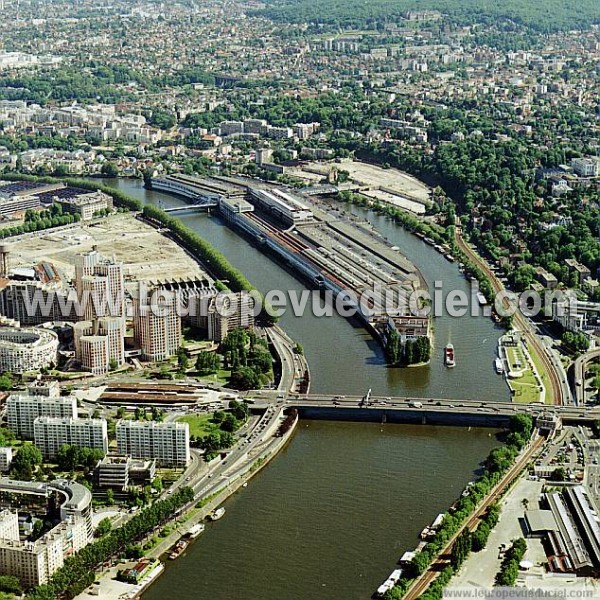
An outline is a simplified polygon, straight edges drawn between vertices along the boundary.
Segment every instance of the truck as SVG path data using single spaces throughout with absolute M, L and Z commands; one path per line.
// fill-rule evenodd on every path
M 423 407 L 423 406 L 422 402 L 416 401 L 412 401 L 408 404 L 412 407 L 417 408 L 419 409 Z

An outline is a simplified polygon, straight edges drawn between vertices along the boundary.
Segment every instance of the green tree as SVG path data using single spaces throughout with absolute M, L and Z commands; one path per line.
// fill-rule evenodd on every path
M 229 384 L 233 388 L 239 390 L 248 390 L 260 388 L 260 379 L 258 374 L 250 367 L 240 367 L 231 374 Z
M 181 373 L 185 373 L 189 367 L 189 360 L 183 347 L 180 347 L 177 352 L 178 371 Z
M 30 443 L 26 443 L 19 448 L 11 464 L 11 476 L 15 479 L 28 480 L 32 479 L 35 468 L 42 463 L 42 455 L 39 449 L 34 445 Z
M 8 594 L 19 595 L 22 593 L 22 588 L 19 580 L 17 577 L 6 575 L 2 575 L 4 576 L 0 576 L 0 591 Z
M 108 161 L 102 165 L 101 170 L 102 175 L 112 178 L 116 178 L 119 174 L 119 170 L 116 164 L 112 162 Z
M 471 551 L 472 545 L 471 534 L 467 528 L 465 528 L 456 540 L 452 550 L 451 562 L 455 571 L 458 571 L 468 556 Z
M 97 527 L 95 531 L 95 536 L 99 538 L 103 537 L 109 534 L 112 529 L 112 525 L 110 520 L 107 516 L 99 522 Z

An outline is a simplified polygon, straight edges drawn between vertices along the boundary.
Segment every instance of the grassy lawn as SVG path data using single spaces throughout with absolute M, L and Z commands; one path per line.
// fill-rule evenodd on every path
M 177 421 L 189 423 L 190 436 L 203 437 L 207 435 L 217 428 L 218 430 L 218 426 L 212 422 L 212 413 L 207 414 L 197 415 L 188 415 L 178 418 Z
M 537 371 L 540 376 L 545 388 L 545 403 L 550 405 L 554 404 L 554 400 L 553 389 L 551 385 L 550 386 L 550 381 L 541 359 L 536 349 L 533 345 L 530 345 L 529 352 Z
M 515 379 L 508 379 L 509 387 L 514 391 L 513 402 L 524 404 L 535 402 L 539 402 L 540 396 L 532 369 L 528 367 L 528 363 L 522 348 L 518 347 L 514 348 L 506 348 L 509 362 L 509 369 L 515 371 L 522 371 L 523 375 L 519 378 Z
M 225 384 L 229 381 L 231 374 L 231 370 L 219 369 L 216 373 L 208 375 L 196 375 L 200 380 L 214 382 L 221 384 Z

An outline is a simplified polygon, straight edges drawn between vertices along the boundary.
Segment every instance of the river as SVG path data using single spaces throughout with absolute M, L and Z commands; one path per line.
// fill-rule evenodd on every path
M 309 310 L 300 318 L 287 311 L 279 322 L 293 339 L 302 344 L 311 370 L 311 392 L 319 393 L 361 394 L 372 388 L 373 393 L 388 396 L 415 396 L 510 401 L 508 387 L 501 376 L 496 375 L 493 364 L 498 339 L 502 332 L 489 318 L 467 316 L 455 319 L 446 314 L 434 319 L 435 347 L 431 364 L 421 368 L 386 368 L 383 351 L 364 328 L 337 315 L 330 317 L 315 317 Z M 179 218 L 217 248 L 264 293 L 272 289 L 301 291 L 306 288 L 288 271 L 230 229 L 218 217 L 189 212 Z M 469 294 L 469 286 L 457 267 L 418 238 L 379 215 L 357 208 L 352 208 L 353 212 L 367 218 L 419 268 L 433 291 L 435 281 L 443 281 L 444 290 L 457 289 Z M 142 201 L 167 207 L 184 205 L 184 201 L 163 193 L 145 190 L 140 180 L 104 180 Z M 455 347 L 457 364 L 451 371 L 443 366 L 443 348 L 450 340 Z
M 362 423 L 337 423 L 303 420 L 290 443 L 270 465 L 253 478 L 249 486 L 226 501 L 226 518 L 210 525 L 181 558 L 167 565 L 166 571 L 144 595 L 144 600 L 161 600 L 165 598 L 220 600 L 356 600 L 368 598 L 393 568 L 400 555 L 417 544 L 419 531 L 452 503 L 467 482 L 474 478 L 482 460 L 497 442 L 492 430 Z M 300 319 L 288 313 L 280 321 L 285 330 L 303 345 L 312 372 L 312 392 L 363 393 L 370 387 L 377 394 L 477 398 L 509 400 L 506 385 L 493 370 L 494 349 L 500 332 L 489 319 L 440 317 L 435 320 L 436 350 L 430 367 L 388 370 L 381 349 L 361 327 L 338 316 L 319 319 L 307 313 Z M 292 275 L 224 225 L 218 217 L 185 213 L 181 219 L 225 254 L 261 291 L 306 289 Z M 368 219 L 420 268 L 431 287 L 436 279 L 458 289 L 469 289 L 457 268 L 415 237 L 382 218 L 357 208 L 352 211 Z M 134 197 L 166 207 L 179 205 L 183 202 L 166 194 L 148 191 L 137 180 L 106 180 Z M 441 350 L 449 338 L 457 349 L 458 366 L 452 371 L 443 368 Z

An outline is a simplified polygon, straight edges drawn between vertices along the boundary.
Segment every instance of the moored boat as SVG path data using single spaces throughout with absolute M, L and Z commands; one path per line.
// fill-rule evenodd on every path
M 215 521 L 218 520 L 224 516 L 225 512 L 225 508 L 221 507 L 211 513 L 209 517 L 211 521 Z
M 180 540 L 174 547 L 169 555 L 169 560 L 174 560 L 180 556 L 181 556 L 188 546 L 189 542 L 184 540 Z
M 193 539 L 197 537 L 202 533 L 203 533 L 205 529 L 205 525 L 201 523 L 199 523 L 190 528 L 190 529 L 187 534 L 189 538 Z

